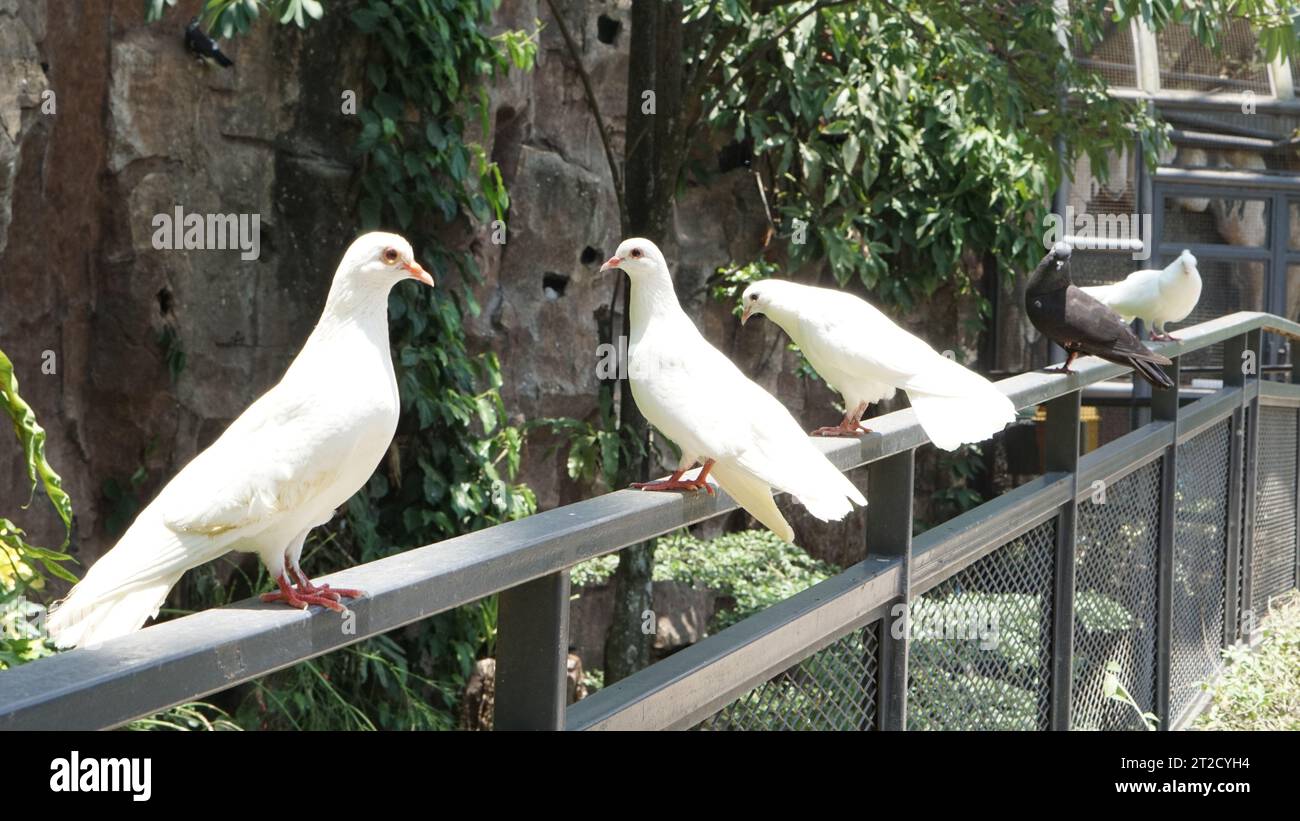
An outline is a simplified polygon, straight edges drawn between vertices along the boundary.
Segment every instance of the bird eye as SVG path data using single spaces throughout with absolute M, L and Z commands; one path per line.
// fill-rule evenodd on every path
M 642 256 L 642 251 L 639 249 L 633 249 L 631 252 L 631 256 L 634 258 L 638 258 Z
M 754 302 L 758 301 L 758 294 L 754 293 L 750 295 L 750 300 Z
M 385 262 L 390 265 L 396 263 L 399 257 L 399 253 L 395 248 L 389 247 L 384 250 L 382 257 Z

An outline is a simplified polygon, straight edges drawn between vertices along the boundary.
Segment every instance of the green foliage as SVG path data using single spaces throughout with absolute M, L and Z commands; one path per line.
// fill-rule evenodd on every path
M 230 716 L 223 710 L 213 705 L 202 702 L 190 702 L 179 705 L 152 717 L 137 720 L 127 725 L 127 729 L 137 731 L 238 731 L 243 729 L 231 720 Z
M 646 444 L 626 425 L 620 430 L 612 405 L 612 396 L 605 390 L 600 395 L 598 424 L 570 418 L 541 418 L 530 421 L 526 429 L 547 428 L 554 434 L 567 440 L 566 470 L 570 479 L 587 484 L 594 483 L 598 477 L 606 490 L 618 489 L 620 475 L 641 460 L 646 452 Z
M 1129 707 L 1136 713 L 1145 728 L 1151 732 L 1159 729 L 1159 719 L 1154 713 L 1142 711 L 1140 707 L 1124 685 L 1119 680 L 1122 670 L 1118 662 L 1112 660 L 1106 664 L 1103 682 L 1103 695 L 1108 699 L 1116 701 Z
M 72 519 L 71 501 L 62 487 L 61 478 L 49 463 L 45 453 L 46 434 L 28 403 L 21 396 L 11 360 L 0 350 L 0 407 L 11 422 L 23 456 L 23 462 L 31 487 L 28 503 L 22 509 L 30 508 L 38 485 L 65 527 L 64 541 L 59 549 L 42 547 L 29 542 L 25 531 L 8 518 L 0 517 L 0 671 L 54 652 L 37 628 L 42 609 L 26 600 L 27 592 L 43 590 L 48 575 L 74 583 L 77 578 L 62 565 L 73 560 L 66 550 L 70 539 Z
M 33 497 L 38 483 L 65 527 L 65 548 L 70 537 L 72 513 L 71 501 L 62 487 L 61 479 L 49 464 L 45 454 L 46 433 L 38 423 L 32 409 L 20 396 L 12 363 L 4 353 L 0 350 L 0 407 L 10 419 L 22 450 Z
M 1277 607 L 1262 621 L 1260 642 L 1253 647 L 1241 643 L 1223 652 L 1228 663 L 1226 670 L 1209 688 L 1211 695 L 1210 705 L 1194 724 L 1197 729 L 1214 730 L 1300 730 L 1300 596 L 1292 592 L 1290 602 Z
M 974 508 L 983 501 L 982 495 L 969 485 L 983 468 L 983 449 L 978 445 L 965 445 L 952 452 L 939 452 L 939 470 L 947 474 L 948 478 L 947 486 L 933 493 L 932 498 L 939 504 L 935 517 L 937 523 Z
M 801 549 L 782 540 L 767 530 L 748 530 L 723 535 L 710 540 L 702 540 L 683 532 L 660 538 L 656 544 L 654 581 L 673 581 L 710 589 L 734 600 L 734 605 L 715 614 L 711 630 L 720 630 L 795 594 L 839 572 L 835 566 L 812 558 Z M 591 586 L 607 582 L 618 563 L 617 553 L 580 563 L 571 570 L 571 583 L 575 586 Z
M 207 0 L 200 12 L 201 25 L 215 36 L 228 38 L 238 34 L 246 34 L 264 10 L 275 17 L 283 24 L 293 22 L 300 28 L 306 28 L 306 18 L 319 19 L 324 15 L 324 4 L 318 0 Z M 166 7 L 174 7 L 177 0 L 145 0 L 146 20 L 152 22 L 160 19 Z
M 937 3 L 899 1 L 839 5 L 808 15 L 802 3 L 757 16 L 744 4 L 718 27 L 716 37 L 726 37 L 733 28 L 756 26 L 760 36 L 734 37 L 727 62 L 750 67 L 727 83 L 707 122 L 712 130 L 754 143 L 756 163 L 770 185 L 769 201 L 794 267 L 824 257 L 840 284 L 858 279 L 884 302 L 908 308 L 947 282 L 970 290 L 961 263 L 963 252 L 992 250 L 1009 264 L 1033 265 L 1047 196 L 1058 179 L 1054 135 L 1066 134 L 1069 157 L 1086 148 L 1097 157 L 1132 138 L 1127 125 L 1153 131 L 1140 106 L 1107 99 L 1102 81 L 1061 58 L 1050 2 L 984 8 L 950 0 Z M 1074 87 L 1082 104 L 1062 109 L 1057 103 L 1058 80 Z M 796 241 L 798 225 L 806 227 L 807 242 Z

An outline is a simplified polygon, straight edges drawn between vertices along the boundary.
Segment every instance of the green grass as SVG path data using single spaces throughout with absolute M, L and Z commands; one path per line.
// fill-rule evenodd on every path
M 1222 677 L 1213 687 L 1210 705 L 1196 720 L 1193 728 L 1201 730 L 1300 730 L 1300 596 L 1268 615 L 1262 624 L 1263 638 L 1253 650 L 1238 646 L 1226 652 L 1230 664 Z

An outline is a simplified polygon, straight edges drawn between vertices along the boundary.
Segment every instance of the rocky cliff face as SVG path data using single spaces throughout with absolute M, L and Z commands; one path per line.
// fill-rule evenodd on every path
M 13 358 L 24 393 L 49 431 L 50 458 L 63 474 L 78 514 L 74 547 L 85 562 L 109 546 L 104 520 L 123 511 L 102 492 L 108 479 L 128 487 L 133 473 L 146 500 L 279 376 L 314 325 L 340 252 L 355 233 L 354 121 L 339 110 L 343 89 L 361 89 L 364 44 L 344 15 L 333 11 L 305 32 L 265 22 L 224 47 L 237 64 L 228 71 L 201 66 L 183 50 L 181 31 L 201 2 L 184 0 L 159 23 L 145 24 L 139 0 L 113 2 L 0 0 L 0 88 L 20 90 L 0 100 L 0 347 Z M 505 245 L 493 244 L 488 225 L 452 237 L 477 253 L 485 277 L 476 294 L 485 310 L 467 325 L 475 349 L 496 351 L 503 361 L 506 406 L 523 419 L 558 415 L 595 418 L 598 311 L 609 304 L 616 280 L 594 273 L 620 240 L 617 210 L 598 133 L 566 46 L 553 22 L 546 24 L 536 71 L 512 75 L 492 90 L 491 133 L 479 137 L 503 170 L 512 198 Z M 751 323 L 743 333 L 727 307 L 708 298 L 706 280 L 716 267 L 756 249 L 767 224 L 752 176 L 741 168 L 686 191 L 677 208 L 677 235 L 660 243 L 677 266 L 679 295 L 712 341 L 782 398 L 802 422 L 822 424 L 835 415 L 824 387 L 796 379 L 784 339 L 770 322 Z M 572 0 L 560 4 L 621 152 L 628 43 L 628 1 Z M 152 219 L 179 206 L 188 212 L 260 214 L 261 255 L 246 262 L 237 251 L 155 250 Z M 553 442 L 540 435 L 528 447 L 523 476 L 547 507 L 590 493 L 569 483 Z M 0 509 L 10 511 L 28 498 L 14 448 L 0 449 Z M 535 0 L 505 0 L 495 25 L 527 29 L 550 12 Z M 36 505 L 23 518 L 37 540 L 58 541 L 57 523 Z M 40 113 L 41 90 L 55 91 L 56 113 Z M 809 527 L 806 540 L 815 551 L 825 532 Z M 54 353 L 54 373 L 40 369 L 46 350 Z
M 361 45 L 343 16 L 324 21 L 309 34 L 268 23 L 228 47 L 238 66 L 230 71 L 204 67 L 183 49 L 182 29 L 201 3 L 184 1 L 161 22 L 147 26 L 137 1 L 48 3 L 0 4 L 0 88 L 28 88 L 3 114 L 6 137 L 0 137 L 0 160 L 14 169 L 8 186 L 0 174 L 0 203 L 13 217 L 0 239 L 0 346 L 13 358 L 23 391 L 49 432 L 49 457 L 63 475 L 78 515 L 74 547 L 88 559 L 106 548 L 102 522 L 118 510 L 102 496 L 106 480 L 130 486 L 129 477 L 143 467 L 137 490 L 146 499 L 279 376 L 310 330 L 320 310 L 338 254 L 351 234 L 352 126 L 340 112 L 340 89 L 354 87 Z M 260 258 L 244 261 L 237 250 L 161 250 L 154 248 L 154 217 L 179 207 L 186 212 L 260 215 Z M 0 455 L 0 498 L 6 511 L 28 498 L 13 448 Z M 54 113 L 41 113 L 39 91 L 47 85 L 54 93 Z M 36 537 L 54 541 L 53 521 L 33 525 Z M 41 369 L 45 351 L 53 353 L 53 374 Z M 183 354 L 185 365 L 174 382 L 171 373 Z

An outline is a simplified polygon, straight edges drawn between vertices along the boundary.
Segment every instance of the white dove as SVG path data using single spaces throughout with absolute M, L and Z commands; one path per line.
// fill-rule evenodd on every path
M 765 314 L 789 335 L 821 377 L 844 398 L 846 412 L 839 426 L 818 428 L 814 435 L 853 435 L 870 430 L 861 426 L 861 418 L 870 403 L 892 397 L 898 387 L 906 391 L 919 423 L 937 447 L 948 450 L 990 438 L 1015 418 L 1015 405 L 989 381 L 937 352 L 922 340 L 896 325 L 878 309 L 858 297 L 837 290 L 808 286 L 781 280 L 764 280 L 749 285 L 742 296 L 742 325 L 754 314 Z
M 782 539 L 793 542 L 793 531 L 773 501 L 773 488 L 790 493 L 822 521 L 839 520 L 866 501 L 860 491 L 813 445 L 784 406 L 740 371 L 728 358 L 708 343 L 682 309 L 675 294 L 671 274 L 659 249 L 647 239 L 626 239 L 600 270 L 623 269 L 630 277 L 630 308 L 629 373 L 632 395 L 645 418 L 682 450 L 677 470 L 665 481 L 635 484 L 637 488 L 654 491 L 710 489 L 706 478 L 711 474 L 739 505 Z M 704 465 L 697 478 L 684 480 L 680 477 L 698 461 Z
M 1165 323 L 1181 321 L 1189 315 L 1198 302 L 1203 287 L 1195 256 L 1188 250 L 1183 250 L 1179 257 L 1163 269 L 1147 269 L 1133 272 L 1122 281 L 1110 285 L 1083 287 L 1084 291 L 1120 314 L 1126 323 L 1141 317 L 1151 328 L 1151 339 L 1156 340 L 1176 340 L 1165 331 Z
M 50 615 L 46 626 L 60 647 L 93 644 L 133 632 L 158 611 L 170 589 L 185 571 L 232 551 L 257 552 L 280 588 L 262 598 L 304 608 L 313 603 L 341 611 L 339 597 L 356 598 L 361 592 L 312 585 L 298 565 L 307 532 L 331 519 L 335 509 L 362 487 L 382 459 L 394 435 L 399 415 L 399 398 L 389 346 L 387 303 L 391 286 L 409 277 L 433 286 L 432 277 L 414 261 L 409 242 L 394 234 L 368 233 L 352 243 L 336 271 L 321 318 L 280 382 L 255 401 L 217 440 L 182 469 L 145 508 L 116 545 L 100 558 Z

